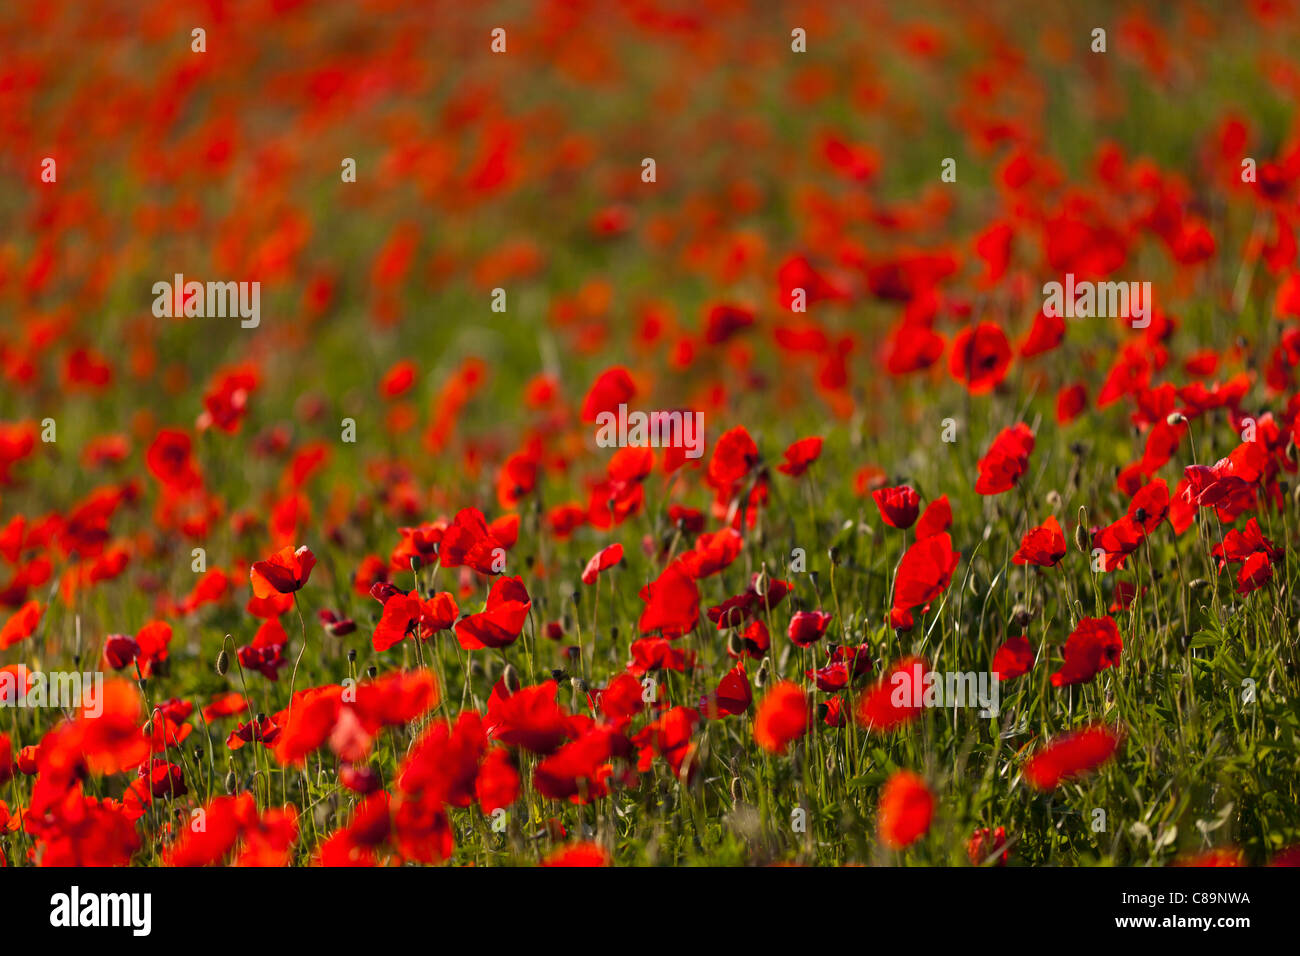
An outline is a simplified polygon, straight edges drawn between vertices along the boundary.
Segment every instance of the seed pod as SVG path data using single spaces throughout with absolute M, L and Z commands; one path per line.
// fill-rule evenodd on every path
M 1032 620 L 1032 613 L 1023 605 L 1016 605 L 1013 609 L 1010 620 L 1010 624 L 1018 629 L 1024 629 L 1028 623 Z
M 1048 506 L 1054 514 L 1059 511 L 1063 503 L 1062 498 L 1058 491 L 1052 489 L 1047 494 L 1045 499 Z

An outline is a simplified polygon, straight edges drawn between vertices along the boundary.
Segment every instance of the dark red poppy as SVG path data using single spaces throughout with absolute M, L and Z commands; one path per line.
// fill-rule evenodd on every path
M 919 494 L 908 485 L 878 489 L 873 492 L 873 497 L 883 521 L 891 527 L 906 530 L 915 523 L 919 510 Z

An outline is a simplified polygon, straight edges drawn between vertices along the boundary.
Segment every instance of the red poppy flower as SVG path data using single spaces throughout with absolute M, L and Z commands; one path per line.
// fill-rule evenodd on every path
M 621 366 L 615 366 L 600 374 L 585 397 L 581 411 L 582 422 L 595 422 L 601 412 L 616 412 L 620 404 L 629 403 L 636 393 L 636 388 L 627 369 Z
M 1052 686 L 1060 687 L 1089 682 L 1102 670 L 1118 665 L 1123 646 L 1123 642 L 1114 621 L 1109 617 L 1099 618 L 1083 618 L 1068 638 L 1063 652 L 1064 662 L 1061 670 L 1051 676 Z
M 986 321 L 962 329 L 953 340 L 949 368 L 952 377 L 962 384 L 973 394 L 983 394 L 989 392 L 1004 379 L 1011 360 L 1011 350 L 1005 334 L 995 323 Z
M 821 611 L 799 611 L 794 614 L 789 624 L 787 633 L 790 640 L 799 647 L 808 647 L 820 640 L 825 634 L 827 627 L 832 619 L 832 615 Z
M 908 770 L 901 770 L 894 773 L 886 783 L 882 791 L 878 808 L 877 832 L 881 842 L 890 849 L 900 850 L 912 844 L 928 832 L 934 814 L 935 802 L 933 795 L 920 776 Z
M 915 531 L 918 540 L 933 537 L 945 532 L 952 526 L 952 511 L 947 496 L 943 495 L 929 504 L 921 515 L 916 525 Z
M 0 631 L 0 650 L 6 649 L 29 637 L 34 633 L 43 613 L 40 602 L 33 600 L 23 605 L 19 610 L 10 616 Z
M 698 621 L 700 596 L 698 586 L 681 561 L 674 561 L 657 578 L 642 589 L 640 596 L 646 605 L 641 614 L 638 625 L 642 634 L 657 632 L 668 638 L 678 637 L 693 629 Z
M 486 648 L 500 648 L 513 643 L 518 637 L 528 617 L 532 604 L 521 577 L 503 578 L 496 579 L 491 589 L 483 612 L 469 615 L 455 624 L 455 631 L 461 647 L 470 650 Z
M 255 597 L 265 599 L 277 594 L 288 594 L 301 589 L 309 578 L 316 561 L 314 554 L 304 545 L 295 550 L 291 545 L 284 547 L 267 560 L 256 562 L 251 566 L 250 577 Z
M 1038 790 L 1050 790 L 1069 780 L 1073 780 L 1093 770 L 1113 757 L 1120 745 L 1122 738 L 1118 731 L 1105 726 L 1095 725 L 1055 738 L 1028 760 L 1024 769 L 1026 779 Z
M 1055 516 L 1049 515 L 1042 525 L 1032 529 L 1024 535 L 1019 548 L 1013 556 L 1013 563 L 1021 565 L 1028 564 L 1044 567 L 1057 566 L 1068 550 L 1063 532 Z
M 753 701 L 753 693 L 742 661 L 724 675 L 713 694 L 701 699 L 700 711 L 713 720 L 723 716 L 743 714 L 748 711 Z
M 924 688 L 929 664 L 921 657 L 908 657 L 898 661 L 874 684 L 859 696 L 855 705 L 854 716 L 859 725 L 872 732 L 887 733 L 919 717 L 924 705 Z
M 779 471 L 792 477 L 797 477 L 803 475 L 811 464 L 820 457 L 824 440 L 820 437 L 809 437 L 794 442 L 785 450 L 783 463 L 777 466 Z
M 498 693 L 495 689 L 488 703 L 485 727 L 488 736 L 511 746 L 519 746 L 538 754 L 551 754 L 568 736 L 568 714 L 556 701 L 558 686 L 555 680 L 549 680 L 535 687 L 524 687 L 512 693 Z
M 1056 416 L 1058 424 L 1065 425 L 1073 421 L 1086 409 L 1088 398 L 1086 386 L 1082 384 L 1075 384 L 1061 388 L 1057 395 L 1056 406 Z
M 982 828 L 976 829 L 968 840 L 967 847 L 968 858 L 973 866 L 982 866 L 991 862 L 995 865 L 1002 866 L 1006 864 L 1009 856 L 1005 828 L 1000 826 L 993 830 Z
M 828 653 L 828 663 L 820 669 L 806 671 L 806 676 L 814 680 L 819 690 L 829 693 L 833 693 L 845 689 L 857 678 L 871 672 L 872 668 L 870 649 L 865 645 L 853 647 L 840 645 Z
M 952 550 L 950 536 L 944 533 L 915 542 L 907 551 L 900 562 L 894 583 L 893 608 L 897 610 L 906 610 L 929 603 L 949 586 L 954 571 L 961 558 L 960 552 Z
M 983 495 L 995 495 L 1006 491 L 1015 486 L 1027 469 L 1029 457 L 1035 445 L 1034 435 L 1026 425 L 1018 424 L 1001 431 L 978 464 L 979 474 L 975 487 L 977 493 Z
M 613 566 L 622 560 L 624 553 L 622 545 L 618 543 L 610 545 L 593 555 L 585 567 L 581 576 L 582 582 L 587 585 L 593 585 L 601 572 Z
M 904 485 L 896 487 L 878 489 L 873 492 L 873 497 L 883 521 L 888 525 L 903 530 L 910 528 L 916 521 L 919 510 L 919 494 L 909 486 Z
M 420 641 L 428 640 L 434 633 L 451 628 L 456 620 L 459 610 L 452 595 L 441 591 L 426 601 L 421 599 L 415 591 L 405 595 L 399 592 L 385 602 L 383 612 L 372 637 L 373 648 L 378 652 L 386 651 L 411 635 L 416 635 Z
M 1032 668 L 1034 661 L 1034 653 L 1029 641 L 1024 636 L 1015 636 L 1008 639 L 995 653 L 990 670 L 1002 681 L 1015 679 L 1026 673 Z
M 592 868 L 609 866 L 611 861 L 608 853 L 599 845 L 589 842 L 582 842 L 556 849 L 543 860 L 541 865 L 548 867 L 579 867 Z
M 738 426 L 726 432 L 717 440 L 708 468 L 708 480 L 716 487 L 727 487 L 744 478 L 759 461 L 758 448 L 744 426 Z
M 760 703 L 754 722 L 754 737 L 759 746 L 771 753 L 784 754 L 790 743 L 807 732 L 811 718 L 806 692 L 794 682 L 782 681 L 774 686 Z

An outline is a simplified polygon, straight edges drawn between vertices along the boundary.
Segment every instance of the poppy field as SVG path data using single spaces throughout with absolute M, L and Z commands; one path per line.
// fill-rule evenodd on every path
M 1271 866 L 1300 864 L 1300 598 L 1292 544 L 1300 511 L 1300 58 L 1300 5 L 1292 0 L 1098 4 L 520 0 L 516 2 L 55 0 L 0 8 L 0 625 L 0 866 L 839 866 L 1022 867 Z

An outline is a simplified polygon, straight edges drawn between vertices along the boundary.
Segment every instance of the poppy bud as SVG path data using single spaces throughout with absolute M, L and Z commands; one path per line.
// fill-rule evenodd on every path
M 216 659 L 215 668 L 219 676 L 224 676 L 228 673 L 229 663 L 229 653 L 223 648 L 219 653 Z
M 1166 421 L 1171 427 L 1186 423 L 1188 418 L 1180 412 L 1176 411 L 1168 414 Z
M 378 672 L 376 667 L 372 665 L 372 666 L 367 669 L 367 676 L 372 680 L 376 677 Z
M 1210 583 L 1207 579 L 1199 578 L 1191 581 L 1188 586 L 1190 590 L 1194 592 L 1205 589 L 1210 588 Z
M 575 590 L 571 592 L 570 597 L 572 601 L 575 605 L 580 604 L 581 595 L 579 591 Z
M 754 581 L 753 588 L 754 592 L 758 597 L 762 598 L 766 596 L 768 588 L 768 577 L 765 567 L 757 576 Z
M 350 663 L 355 663 L 357 657 L 357 653 L 355 649 L 349 649 L 347 653 L 347 658 Z
M 733 629 L 728 636 L 727 645 L 728 654 L 735 657 L 740 657 L 744 650 L 744 640 L 737 631 Z
M 410 556 L 410 565 L 412 570 L 418 572 L 422 566 L 422 560 L 418 554 Z
M 236 792 L 237 784 L 237 778 L 234 771 L 230 770 L 225 777 L 224 784 L 227 795 L 232 795 Z
M 1062 506 L 1063 502 L 1062 498 L 1058 491 L 1054 489 L 1048 492 L 1045 499 L 1047 504 L 1053 513 L 1058 512 Z
M 551 676 L 557 683 L 561 683 L 566 680 L 569 676 L 565 670 L 557 668 L 551 670 Z
M 502 681 L 507 690 L 512 694 L 518 691 L 521 685 L 517 670 L 512 664 L 507 664 L 502 675 Z
M 1087 554 L 1091 551 L 1089 538 L 1086 530 L 1088 518 L 1086 508 L 1080 506 L 1078 515 L 1079 521 L 1075 530 L 1075 542 L 1076 546 L 1080 552 Z
M 1297 460 L 1297 448 L 1293 437 L 1288 440 L 1288 441 L 1285 451 L 1285 455 L 1288 461 L 1295 463 Z
M 760 689 L 766 686 L 768 681 L 769 663 L 768 659 L 764 658 L 758 670 L 755 675 L 754 681 L 755 687 Z

